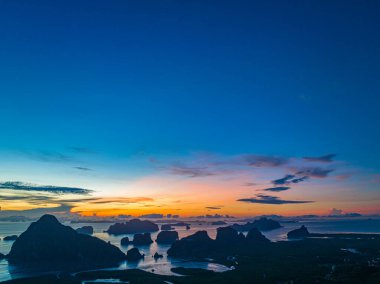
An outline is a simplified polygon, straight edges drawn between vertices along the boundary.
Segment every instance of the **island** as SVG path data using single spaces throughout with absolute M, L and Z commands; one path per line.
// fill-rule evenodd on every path
M 76 230 L 78 233 L 92 235 L 94 232 L 94 230 L 92 226 L 85 226 L 81 227 L 76 229 Z
M 16 235 L 13 235 L 9 236 L 4 237 L 4 239 L 2 240 L 7 241 L 13 241 L 17 240 L 18 236 Z
M 116 223 L 110 226 L 106 232 L 110 234 L 117 235 L 126 234 L 147 233 L 159 231 L 159 229 L 158 225 L 148 220 L 133 219 L 124 223 Z
M 247 232 L 253 228 L 257 228 L 260 231 L 268 231 L 280 228 L 282 227 L 280 223 L 277 221 L 263 217 L 259 219 L 258 219 L 253 222 L 248 222 L 245 224 L 233 224 L 231 227 L 238 231 L 245 232 Z
M 27 230 L 19 236 L 13 244 L 7 258 L 10 263 L 20 265 L 29 265 L 34 263 L 45 264 L 43 263 L 68 264 L 82 264 L 87 266 L 115 264 L 125 259 L 125 254 L 117 247 L 95 237 L 79 233 L 70 227 L 62 225 L 53 215 L 44 215 L 38 221 L 31 223 Z
M 175 242 L 179 237 L 178 232 L 174 231 L 162 231 L 158 233 L 157 237 L 156 242 L 160 244 L 171 244 Z
M 306 237 L 310 236 L 310 234 L 307 228 L 303 225 L 300 228 L 293 230 L 287 233 L 287 238 L 292 239 L 306 238 Z

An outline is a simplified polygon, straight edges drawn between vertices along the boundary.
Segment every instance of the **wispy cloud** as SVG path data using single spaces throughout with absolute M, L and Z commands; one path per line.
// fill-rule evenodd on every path
M 79 170 L 80 171 L 92 171 L 92 169 L 90 168 L 77 166 L 72 168 Z
M 60 152 L 44 151 L 21 151 L 21 153 L 22 153 L 31 159 L 46 162 L 71 162 L 76 160 L 73 156 L 65 154 Z
M 247 165 L 258 167 L 278 167 L 286 164 L 290 161 L 288 160 L 290 159 L 282 157 L 278 156 L 274 156 L 254 155 L 243 155 L 242 158 L 249 164 Z
M 295 175 L 291 175 L 289 174 L 284 177 L 279 179 L 273 180 L 271 182 L 272 184 L 277 185 L 287 185 L 301 182 L 306 180 L 307 178 L 308 180 L 308 176 L 296 177 Z
M 279 205 L 286 204 L 292 204 L 311 203 L 315 201 L 295 200 L 285 200 L 281 199 L 278 197 L 266 195 L 259 194 L 254 197 L 248 198 L 239 199 L 236 201 L 252 203 L 265 204 Z
M 329 163 L 333 162 L 333 158 L 334 158 L 338 155 L 334 154 L 327 154 L 327 155 L 316 157 L 303 157 L 303 159 L 310 162 L 314 162 Z
M 285 191 L 290 189 L 291 188 L 286 186 L 283 186 L 279 187 L 272 187 L 263 189 L 263 191 L 269 191 L 276 192 Z
M 92 192 L 92 190 L 82 188 L 72 187 L 55 186 L 49 185 L 38 185 L 30 183 L 26 183 L 18 181 L 7 181 L 5 182 L 0 182 L 0 189 L 17 190 L 27 191 L 31 191 L 46 192 L 60 194 L 88 194 Z
M 330 173 L 334 171 L 334 169 L 325 169 L 318 167 L 307 167 L 309 168 L 304 168 L 300 170 L 295 174 L 300 175 L 302 175 L 310 177 L 319 178 L 323 178 L 327 177 Z
M 204 208 L 207 208 L 205 209 L 214 210 L 219 210 L 222 208 L 220 207 L 209 206 Z
M 200 177 L 205 177 L 209 176 L 216 175 L 216 172 L 209 169 L 210 168 L 204 167 L 191 167 L 179 165 L 173 165 L 169 167 L 168 166 L 169 171 L 171 174 L 185 176 L 193 178 Z

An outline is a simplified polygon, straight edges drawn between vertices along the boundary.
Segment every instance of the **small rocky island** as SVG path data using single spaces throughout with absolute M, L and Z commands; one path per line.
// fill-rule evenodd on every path
M 161 230 L 164 231 L 169 230 L 173 230 L 174 229 L 171 224 L 162 224 L 161 226 Z
M 37 221 L 32 223 L 25 232 L 21 234 L 13 244 L 10 252 L 7 257 L 10 263 L 20 265 L 37 263 L 39 264 L 48 263 L 65 264 L 69 263 L 71 264 L 76 263 L 90 266 L 93 265 L 105 265 L 117 263 L 125 259 L 125 254 L 117 247 L 95 237 L 79 233 L 70 227 L 62 225 L 53 215 L 44 215 Z
M 154 242 L 153 241 L 151 238 L 151 234 L 149 233 L 143 233 L 141 234 L 135 234 L 132 243 L 134 245 L 149 245 Z
M 13 235 L 9 236 L 4 237 L 4 239 L 2 240 L 7 241 L 13 241 L 17 240 L 18 236 L 16 235 Z
M 175 242 L 179 237 L 178 232 L 174 231 L 161 231 L 157 236 L 156 242 L 160 244 L 171 244 Z
M 83 234 L 92 235 L 94 232 L 94 230 L 92 226 L 84 226 L 79 228 L 78 228 L 75 230 L 79 233 Z
M 159 229 L 158 225 L 148 220 L 133 219 L 124 223 L 116 223 L 110 226 L 106 232 L 110 234 L 117 235 L 126 234 L 147 233 L 159 231 Z
M 137 248 L 133 248 L 129 250 L 128 249 L 126 257 L 128 261 L 138 261 L 144 258 L 144 255 L 140 253 L 140 252 Z
M 282 227 L 280 223 L 277 221 L 263 217 L 259 219 L 258 219 L 253 222 L 248 222 L 245 224 L 233 224 L 232 227 L 236 230 L 240 232 L 247 232 L 254 228 L 258 229 L 260 231 L 268 231 L 280 228 Z

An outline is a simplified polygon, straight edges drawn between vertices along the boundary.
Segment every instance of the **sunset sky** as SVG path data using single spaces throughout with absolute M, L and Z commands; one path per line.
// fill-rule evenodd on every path
M 380 49 L 379 1 L 179 1 L 62 1 L 22 1 L 0 0 L 0 198 L 1 214 L 26 216 L 46 212 L 72 213 L 102 216 L 160 214 L 175 214 L 185 217 L 213 214 L 234 216 L 328 214 L 334 207 L 338 213 L 380 214 Z

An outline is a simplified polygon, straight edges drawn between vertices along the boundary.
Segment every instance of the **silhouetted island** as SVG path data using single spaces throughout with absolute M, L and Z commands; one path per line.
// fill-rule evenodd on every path
M 160 258 L 163 258 L 163 255 L 158 253 L 157 251 L 153 256 L 154 259 L 156 260 Z
M 171 224 L 171 226 L 176 227 L 182 227 L 180 226 L 185 227 L 190 226 L 190 224 L 188 223 L 182 222 L 179 222 Z
M 58 263 L 79 263 L 87 265 L 96 264 L 107 264 L 116 263 L 125 259 L 125 254 L 118 248 L 98 238 L 83 234 L 80 234 L 70 227 L 62 225 L 53 215 L 44 215 L 37 221 L 32 223 L 25 232 L 21 234 L 13 244 L 9 255 L 7 256 L 10 263 L 19 264 L 29 264 Z
M 245 237 L 242 233 L 239 234 L 236 230 L 231 227 L 219 227 L 221 228 L 217 228 L 217 231 L 216 242 L 221 243 L 228 244 L 244 241 Z
M 153 241 L 151 238 L 151 234 L 149 233 L 143 233 L 141 234 L 135 234 L 132 243 L 134 245 L 148 245 L 154 242 Z
M 17 240 L 18 236 L 16 235 L 13 235 L 9 236 L 4 237 L 4 239 L 2 240 L 7 241 L 13 241 Z
M 126 246 L 130 244 L 130 242 L 129 237 L 123 237 L 121 240 L 121 244 L 122 246 Z
M 226 225 L 227 223 L 223 221 L 215 221 L 210 224 L 212 225 Z
M 252 228 L 248 233 L 245 239 L 248 243 L 268 243 L 271 241 L 265 237 L 257 228 Z
M 78 228 L 75 230 L 79 233 L 83 234 L 92 235 L 94 231 L 93 227 L 91 226 L 84 226 L 79 228 Z
M 106 231 L 110 234 L 118 235 L 123 234 L 131 234 L 153 232 L 159 231 L 159 229 L 158 225 L 150 221 L 146 220 L 133 219 L 124 223 L 116 223 L 110 226 L 108 230 Z
M 303 225 L 300 228 L 293 230 L 287 233 L 287 238 L 291 239 L 295 239 L 304 238 L 310 236 L 310 234 L 307 228 Z
M 133 248 L 129 250 L 128 249 L 126 257 L 128 261 L 137 261 L 145 257 L 144 256 L 144 255 L 140 253 L 138 249 L 137 248 Z
M 243 232 L 251 230 L 252 228 L 256 228 L 260 231 L 267 231 L 277 229 L 282 227 L 280 223 L 277 221 L 263 217 L 259 219 L 258 219 L 253 222 L 248 222 L 245 224 L 233 224 L 231 227 L 238 231 L 242 231 Z
M 208 252 L 212 246 L 214 242 L 208 235 L 207 231 L 199 231 L 194 234 L 177 241 L 173 243 L 167 252 L 168 256 L 175 257 L 190 257 L 195 256 L 201 253 Z
M 162 231 L 158 233 L 157 237 L 156 242 L 160 244 L 171 244 L 175 242 L 179 237 L 178 232 L 174 231 Z
M 162 226 L 161 224 L 161 229 L 162 231 L 169 230 L 173 230 L 174 229 L 171 224 L 163 224 Z
M 208 257 L 212 254 L 225 254 L 229 249 L 239 247 L 243 248 L 248 245 L 270 243 L 270 241 L 255 228 L 248 232 L 247 238 L 241 233 L 239 233 L 231 227 L 223 227 L 217 229 L 217 235 L 215 240 L 211 239 L 208 235 L 206 231 L 199 231 L 194 234 L 177 241 L 173 243 L 171 247 L 167 252 L 169 257 L 179 257 L 183 258 L 200 257 Z

